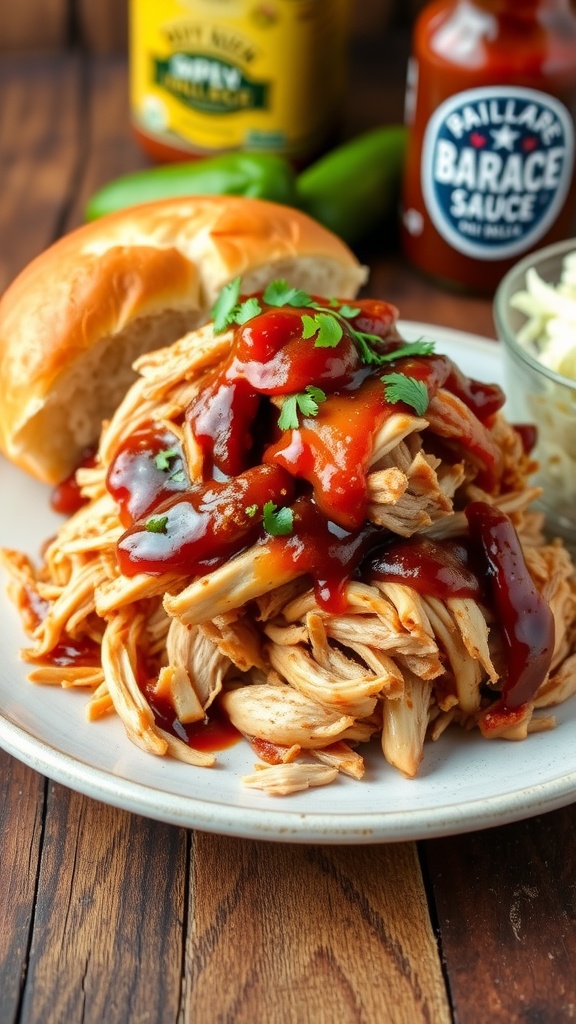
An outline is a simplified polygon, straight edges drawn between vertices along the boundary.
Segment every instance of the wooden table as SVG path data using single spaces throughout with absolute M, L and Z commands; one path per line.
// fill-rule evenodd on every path
M 416 843 L 354 847 L 284 845 L 220 837 L 160 824 L 100 804 L 47 780 L 0 751 L 0 1023 L 49 1024 L 167 1024 L 173 1022 L 272 1024 L 369 1024 L 373 1022 L 458 1024 L 555 1024 L 576 1018 L 576 805 L 520 823 L 473 834 Z M 0 291 L 29 260 L 63 232 L 80 223 L 86 197 L 105 180 L 146 163 L 129 135 L 125 62 L 120 58 L 89 58 L 70 52 L 52 57 L 4 58 L 0 65 Z M 493 335 L 490 301 L 449 294 L 417 276 L 402 261 L 393 242 L 384 240 L 364 254 L 372 269 L 370 293 L 398 303 L 402 316 Z M 351 85 L 345 127 L 348 135 L 401 115 L 407 41 L 404 35 L 356 40 L 352 54 Z

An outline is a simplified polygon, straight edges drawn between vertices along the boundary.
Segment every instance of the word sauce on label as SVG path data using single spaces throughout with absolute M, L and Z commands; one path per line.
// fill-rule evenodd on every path
M 428 212 L 436 229 L 455 250 L 478 259 L 497 260 L 518 255 L 533 246 L 554 223 L 564 203 L 570 186 L 574 163 L 574 129 L 570 115 L 562 103 L 553 97 L 535 90 L 517 87 L 492 87 L 468 90 L 451 97 L 438 108 L 426 127 L 422 156 L 422 189 Z

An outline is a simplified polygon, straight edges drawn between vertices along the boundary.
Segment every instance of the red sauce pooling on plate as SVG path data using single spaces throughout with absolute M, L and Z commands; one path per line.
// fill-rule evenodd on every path
M 170 702 L 156 694 L 151 686 L 143 685 L 142 690 L 153 712 L 155 721 L 158 726 L 197 750 L 211 752 L 227 749 L 239 741 L 242 737 L 220 706 L 217 701 L 210 706 L 207 717 L 198 722 L 186 724 L 179 721 Z
M 63 668 L 70 667 L 101 667 L 101 649 L 99 644 L 87 637 L 77 639 L 64 635 L 57 645 L 42 656 L 42 663 L 55 665 Z

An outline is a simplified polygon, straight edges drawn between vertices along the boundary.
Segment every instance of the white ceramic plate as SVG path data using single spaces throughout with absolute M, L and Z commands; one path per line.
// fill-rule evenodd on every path
M 533 735 L 521 743 L 483 740 L 479 735 L 448 730 L 438 742 L 428 744 L 418 779 L 406 780 L 383 761 L 377 747 L 368 754 L 366 778 L 360 782 L 341 776 L 335 784 L 283 798 L 274 798 L 242 787 L 240 778 L 253 770 L 254 754 L 244 742 L 218 754 L 218 766 L 212 769 L 196 768 L 142 752 L 128 741 L 118 720 L 112 718 L 88 724 L 83 717 L 85 694 L 35 686 L 26 681 L 26 667 L 18 660 L 17 649 L 26 642 L 16 613 L 3 592 L 0 597 L 0 745 L 36 770 L 88 796 L 149 817 L 206 831 L 270 840 L 301 842 L 367 843 L 422 838 L 469 831 L 517 820 L 576 801 L 576 701 L 572 699 L 557 710 L 557 730 Z M 48 510 L 49 491 L 1 460 L 0 465 L 0 544 L 23 549 L 36 556 L 42 542 L 53 533 L 60 519 Z M 449 353 L 471 377 L 501 383 L 502 373 L 498 344 L 456 331 L 414 323 L 401 324 L 406 338 L 426 337 L 435 339 L 439 350 Z

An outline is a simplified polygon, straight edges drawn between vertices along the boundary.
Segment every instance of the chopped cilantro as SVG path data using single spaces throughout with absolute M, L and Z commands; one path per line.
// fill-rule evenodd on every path
M 285 536 L 291 534 L 293 527 L 294 514 L 292 509 L 286 506 L 279 508 L 271 501 L 264 503 L 263 512 L 263 524 L 266 532 L 272 536 Z
M 226 285 L 223 288 L 212 310 L 212 315 L 214 322 L 214 333 L 222 333 L 234 322 L 233 317 L 234 312 L 237 308 L 240 295 L 241 278 L 237 277 Z
M 329 348 L 336 347 L 340 341 L 343 335 L 343 329 L 337 318 L 337 316 L 330 312 L 317 312 L 313 317 L 305 313 L 302 318 L 303 328 L 303 339 L 315 337 L 314 343 L 315 347 L 325 347 Z
M 247 299 L 243 302 L 239 302 L 240 296 L 241 277 L 237 277 L 223 288 L 212 310 L 212 315 L 214 322 L 214 334 L 222 333 L 233 324 L 241 325 L 258 315 L 262 311 L 259 301 L 254 297 Z
M 268 284 L 263 294 L 264 302 L 270 305 L 278 307 L 286 306 L 303 307 L 312 306 L 313 300 L 309 294 L 302 290 L 291 286 L 284 280 L 274 280 Z
M 169 480 L 175 483 L 183 483 L 187 481 L 187 476 L 182 466 L 182 453 L 176 448 L 167 448 L 157 453 L 154 459 L 155 466 L 158 470 L 170 473 Z M 173 460 L 181 460 L 178 463 Z
M 361 308 L 341 302 L 334 298 L 327 298 L 327 306 L 315 301 L 309 293 L 291 285 L 282 278 L 269 283 L 263 293 L 263 299 L 266 304 L 277 307 L 290 306 L 314 310 L 313 314 L 304 314 L 302 318 L 304 339 L 314 338 L 315 347 L 336 347 L 343 337 L 343 324 L 350 333 L 362 361 L 368 365 L 378 366 L 407 355 L 429 355 L 433 350 L 433 343 L 423 341 L 408 343 L 392 352 L 382 353 L 374 347 L 381 345 L 383 339 L 376 335 L 358 330 L 349 322 L 361 313 Z M 215 333 L 221 333 L 233 324 L 244 324 L 262 311 L 259 301 L 254 296 L 240 303 L 241 280 L 239 276 L 224 287 L 212 311 Z
M 175 448 L 169 448 L 161 451 L 156 455 L 154 460 L 156 468 L 162 471 L 166 471 L 170 469 L 170 461 L 180 456 L 180 452 Z
M 391 362 L 403 357 L 412 356 L 427 356 L 433 354 L 436 344 L 432 341 L 427 341 L 420 339 L 413 342 L 408 342 L 385 354 L 381 358 L 381 362 Z
M 160 517 L 152 517 L 147 520 L 145 524 L 146 531 L 163 534 L 167 532 L 166 527 L 168 520 L 168 516 L 162 516 Z
M 318 405 L 326 401 L 326 394 L 322 389 L 313 385 L 308 385 L 305 390 L 297 395 L 298 403 L 302 415 L 307 416 L 316 416 L 318 413 Z
M 257 298 L 253 297 L 246 300 L 238 306 L 234 316 L 234 322 L 240 325 L 242 325 L 262 312 L 260 304 Z
M 382 376 L 381 380 L 385 385 L 385 394 L 388 401 L 392 403 L 402 402 L 412 407 L 418 415 L 422 416 L 428 407 L 429 401 L 429 394 L 425 383 L 401 373 L 394 372 Z
M 246 515 L 252 518 L 257 514 L 258 510 L 258 504 L 253 504 L 245 508 Z
M 297 429 L 299 425 L 298 416 L 298 396 L 295 394 L 287 396 L 284 400 L 278 421 L 278 425 L 281 430 Z
M 342 305 L 338 310 L 338 314 L 346 319 L 352 319 L 360 314 L 361 310 L 359 307 L 353 307 L 346 305 Z
M 287 396 L 284 400 L 278 422 L 280 430 L 297 429 L 299 425 L 298 410 L 304 416 L 316 416 L 318 412 L 318 405 L 326 400 L 326 396 L 322 389 L 309 384 L 303 392 Z

